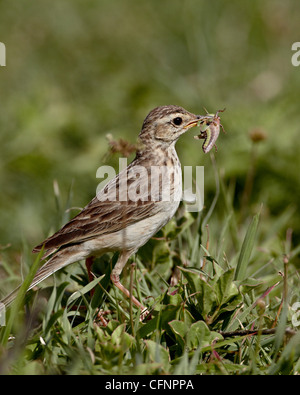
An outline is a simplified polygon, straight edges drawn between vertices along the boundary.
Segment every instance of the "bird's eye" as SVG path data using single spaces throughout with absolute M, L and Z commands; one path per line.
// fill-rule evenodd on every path
M 182 123 L 182 118 L 181 117 L 177 117 L 173 119 L 173 123 L 178 126 Z

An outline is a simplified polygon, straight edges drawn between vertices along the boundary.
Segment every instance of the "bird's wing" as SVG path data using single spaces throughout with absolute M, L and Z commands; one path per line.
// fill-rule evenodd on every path
M 75 244 L 107 234 L 119 231 L 130 225 L 150 216 L 155 215 L 163 209 L 161 202 L 154 202 L 149 195 L 147 188 L 144 189 L 147 195 L 147 199 L 135 201 L 131 200 L 122 201 L 118 200 L 112 201 L 106 198 L 114 199 L 115 187 L 119 188 L 120 182 L 120 176 L 121 172 L 102 189 L 97 195 L 81 212 L 65 225 L 61 229 L 34 248 L 32 252 L 39 252 L 44 245 L 45 251 L 45 258 L 59 248 L 66 245 Z M 136 180 L 135 175 L 129 175 L 127 185 Z M 144 177 L 144 183 L 148 182 L 147 177 Z M 105 194 L 106 200 L 103 199 Z M 124 170 L 128 172 L 128 168 Z

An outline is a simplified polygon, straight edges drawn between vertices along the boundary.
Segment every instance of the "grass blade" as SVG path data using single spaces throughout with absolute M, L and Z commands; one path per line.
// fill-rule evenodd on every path
M 43 253 L 44 248 L 42 248 L 30 269 L 22 284 L 14 301 L 9 312 L 9 317 L 6 326 L 1 334 L 1 339 L 0 341 L 3 346 L 7 343 L 14 321 L 15 322 L 17 315 L 20 310 L 26 293 L 30 285 L 39 266 Z
M 245 279 L 246 271 L 251 255 L 253 248 L 259 220 L 260 212 L 253 217 L 253 218 L 247 230 L 247 232 L 243 242 L 236 269 L 235 274 L 235 280 L 237 281 L 241 281 Z

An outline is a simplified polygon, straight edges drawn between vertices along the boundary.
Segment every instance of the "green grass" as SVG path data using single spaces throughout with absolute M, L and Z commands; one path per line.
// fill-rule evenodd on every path
M 212 112 L 227 107 L 221 118 L 227 134 L 220 133 L 216 158 L 202 153 L 201 144 L 193 139 L 195 129 L 180 139 L 177 148 L 182 165 L 205 166 L 205 206 L 202 214 L 187 214 L 182 208 L 158 236 L 163 240 L 152 239 L 133 257 L 134 269 L 128 263 L 121 280 L 128 288 L 133 275 L 133 293 L 152 310 L 152 319 L 143 323 L 138 322 L 138 311 L 110 285 L 109 272 L 117 257 L 108 254 L 97 260 L 93 269 L 101 281 L 91 299 L 84 263 L 75 264 L 41 284 L 41 290 L 28 292 L 28 308 L 19 310 L 23 289 L 15 306 L 8 313 L 5 326 L 1 328 L 0 373 L 21 374 L 79 373 L 264 374 L 299 374 L 299 334 L 295 319 L 294 303 L 299 302 L 300 227 L 299 178 L 299 68 L 291 65 L 292 43 L 298 41 L 299 1 L 253 0 L 241 4 L 236 0 L 230 2 L 182 1 L 90 0 L 88 4 L 81 1 L 53 0 L 50 8 L 32 1 L 0 1 L 0 41 L 5 43 L 7 51 L 6 67 L 0 67 L 0 298 L 25 279 L 28 283 L 38 261 L 31 253 L 32 247 L 59 228 L 95 195 L 97 184 L 96 171 L 103 163 L 118 167 L 118 155 L 108 155 L 107 134 L 135 143 L 144 117 L 156 105 L 178 104 L 195 113 Z M 108 328 L 97 327 L 93 323 L 98 307 L 108 311 Z M 258 335 L 220 338 L 222 332 L 258 329 Z M 178 277 L 179 282 L 170 288 L 171 276 Z M 276 328 L 275 333 L 265 334 L 261 330 Z M 286 332 L 288 326 L 297 334 L 292 337 Z M 257 135 L 264 137 L 258 142 L 253 141 Z
M 260 225 L 264 215 L 262 208 L 261 213 L 240 223 L 237 235 L 233 238 L 229 229 L 239 221 L 235 212 L 228 215 L 225 211 L 219 221 L 214 210 L 205 229 L 209 229 L 209 241 L 206 232 L 202 233 L 204 213 L 193 214 L 180 210 L 177 216 L 157 235 L 160 239 L 153 239 L 138 252 L 124 271 L 122 281 L 151 311 L 151 318 L 141 324 L 138 310 L 129 303 L 118 290 L 110 286 L 109 273 L 117 257 L 106 255 L 96 261 L 93 268 L 98 277 L 89 284 L 83 264 L 74 264 L 64 272 L 56 275 L 54 285 L 42 286 L 42 290 L 30 294 L 27 314 L 18 314 L 15 308 L 8 312 L 8 325 L 1 328 L 1 347 L 0 372 L 15 374 L 299 374 L 300 343 L 297 328 L 292 326 L 292 304 L 299 299 L 299 276 L 292 261 L 300 247 L 288 251 L 289 240 L 277 240 L 277 232 L 265 239 Z M 104 310 L 108 326 L 104 328 L 97 319 L 98 308 Z M 224 188 L 218 199 L 219 204 L 225 200 L 231 205 L 229 190 Z M 257 330 L 255 335 L 239 335 L 239 330 Z M 282 246 L 276 253 L 271 249 L 274 241 Z M 169 286 L 171 276 L 178 279 L 177 285 Z M 286 227 L 286 223 L 281 221 L 279 232 Z M 96 286 L 92 301 L 90 290 Z M 264 334 L 264 330 L 274 328 L 270 333 Z M 219 224 L 224 224 L 217 231 L 213 232 Z M 177 266 L 179 270 L 175 277 L 174 270 Z M 20 299 L 15 304 L 20 307 Z

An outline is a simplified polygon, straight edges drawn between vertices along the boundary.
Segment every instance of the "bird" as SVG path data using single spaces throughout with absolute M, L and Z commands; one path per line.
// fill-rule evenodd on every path
M 145 318 L 149 312 L 120 282 L 120 276 L 124 267 L 131 256 L 164 226 L 168 223 L 178 209 L 182 194 L 182 177 L 181 164 L 176 151 L 175 145 L 180 136 L 199 123 L 203 116 L 194 114 L 177 105 L 167 105 L 154 108 L 144 119 L 139 136 L 135 159 L 128 166 L 107 183 L 85 207 L 72 219 L 59 230 L 34 248 L 32 253 L 39 253 L 43 248 L 44 254 L 42 258 L 45 262 L 36 273 L 28 289 L 32 288 L 60 269 L 76 262 L 85 261 L 89 271 L 95 258 L 107 252 L 119 252 L 118 259 L 110 275 L 111 282 L 127 297 L 131 297 L 133 302 L 141 311 L 141 317 Z M 3 306 L 8 307 L 14 300 L 19 290 L 19 286 L 0 302 Z

